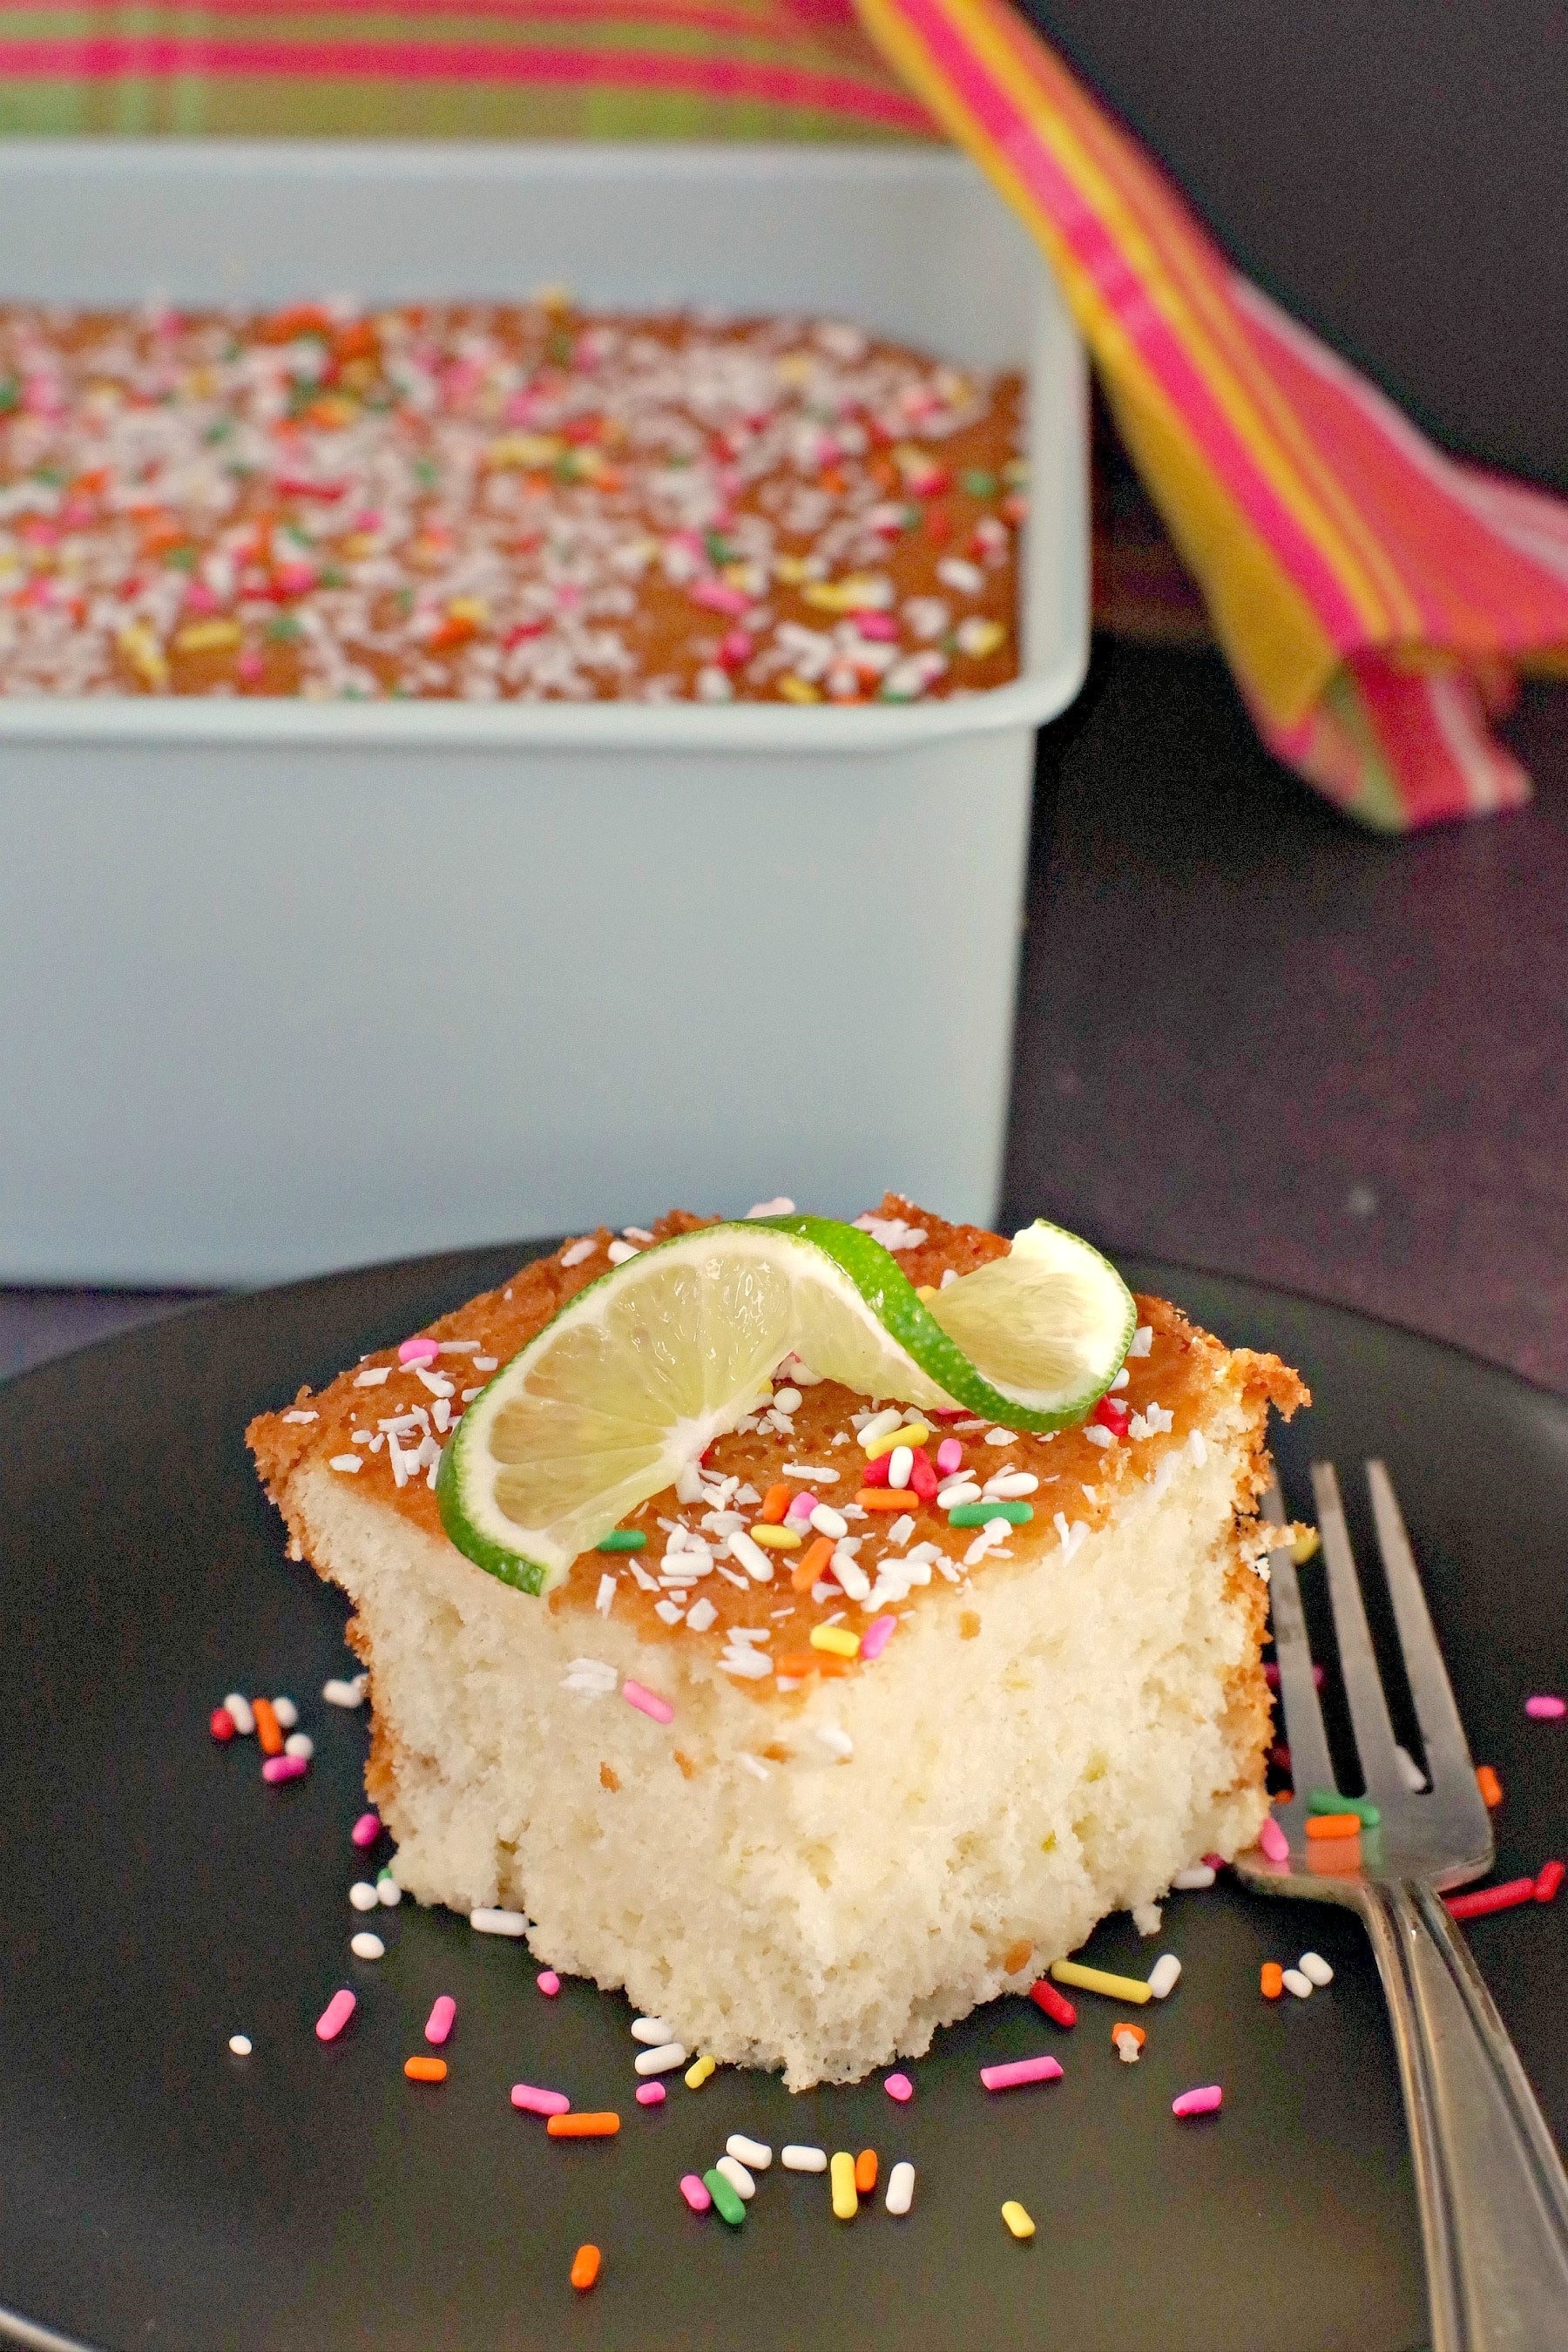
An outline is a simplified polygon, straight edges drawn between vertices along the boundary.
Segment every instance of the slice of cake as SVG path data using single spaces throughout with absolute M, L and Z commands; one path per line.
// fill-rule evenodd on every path
M 444 1535 L 433 1488 L 443 1444 L 468 1399 L 626 1244 L 605 1232 L 573 1243 L 429 1328 L 429 1349 L 382 1352 L 251 1425 L 250 1444 L 294 1549 L 354 1601 L 349 1638 L 368 1669 L 374 1717 L 368 1788 L 398 1843 L 395 1875 L 420 1900 L 523 1909 L 539 1958 L 616 1989 L 720 2060 L 782 2067 L 792 2088 L 848 2079 L 928 2047 L 934 2031 L 1077 1948 L 1107 1911 L 1152 1904 L 1197 1855 L 1249 1845 L 1264 1816 L 1268 1700 L 1259 1660 L 1267 1600 L 1256 1501 L 1267 1475 L 1266 1414 L 1306 1402 L 1300 1379 L 1275 1358 L 1226 1348 L 1161 1300 L 1139 1299 L 1137 1335 L 1118 1381 L 1084 1424 L 1041 1437 L 950 1414 L 910 1447 L 911 1507 L 879 1507 L 870 1400 L 786 1362 L 771 1400 L 625 1521 L 626 1550 L 589 1552 L 543 1600 L 517 1591 L 467 1559 Z M 888 1198 L 875 1224 L 920 1287 L 1006 1255 L 1008 1243 Z M 844 1525 L 790 1550 L 731 1545 L 787 1496 L 809 1493 Z M 677 1213 L 654 1229 L 659 1237 L 700 1225 Z M 979 1495 L 950 1518 L 961 1475 Z M 1000 1526 L 992 1505 L 1032 1514 Z

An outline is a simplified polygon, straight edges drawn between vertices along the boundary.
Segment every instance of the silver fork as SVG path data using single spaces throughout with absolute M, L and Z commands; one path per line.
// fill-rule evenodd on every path
M 1417 1793 L 1405 1783 L 1376 1663 L 1333 1465 L 1317 1464 L 1311 1472 L 1341 1664 L 1367 1795 L 1382 1816 L 1354 1842 L 1306 1840 L 1309 1792 L 1335 1788 L 1291 1550 L 1270 1557 L 1272 1618 L 1296 1801 L 1273 1815 L 1289 1844 L 1289 1858 L 1273 1863 L 1258 1848 L 1237 1860 L 1239 1874 L 1258 1892 L 1336 1902 L 1359 1911 L 1369 1933 L 1388 2003 L 1412 2140 L 1426 2256 L 1434 2352 L 1561 2352 L 1568 2343 L 1568 2179 L 1507 2032 L 1440 1895 L 1491 1866 L 1492 1832 L 1392 1483 L 1382 1462 L 1366 1465 L 1377 1535 L 1428 1765 L 1431 1787 Z M 1276 1487 L 1264 1510 L 1276 1525 L 1284 1521 Z

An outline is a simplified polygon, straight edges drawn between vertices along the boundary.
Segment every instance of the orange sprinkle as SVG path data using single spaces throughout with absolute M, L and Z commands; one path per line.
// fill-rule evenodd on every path
M 602 2258 L 600 2250 L 593 2243 L 585 2243 L 577 2250 L 570 2271 L 570 2283 L 577 2292 L 584 2293 L 593 2287 L 600 2272 Z
M 808 1591 L 826 1572 L 835 1547 L 828 1538 L 817 1538 L 805 1549 L 791 1574 L 792 1588 L 797 1594 Z
M 771 1486 L 765 1495 L 759 1516 L 762 1522 L 772 1525 L 778 1525 L 784 1521 L 791 1499 L 792 1490 L 788 1485 L 781 1482 Z
M 912 1489 L 868 1488 L 860 1489 L 855 1499 L 858 1504 L 869 1510 L 894 1512 L 910 1510 L 918 1512 L 921 1508 L 921 1499 Z
M 611 2137 L 618 2133 L 621 2120 L 617 2113 L 568 2112 L 549 2116 L 546 2127 L 548 2136 L 562 2137 Z
M 284 1748 L 284 1736 L 271 1702 L 266 1698 L 257 1698 L 252 1702 L 257 1738 L 262 1753 L 268 1758 L 282 1755 Z
M 1503 1793 L 1500 1782 L 1494 1769 L 1489 1765 L 1480 1765 L 1476 1771 L 1477 1782 L 1486 1806 L 1489 1809 L 1500 1807 L 1503 1801 Z M 259 1702 L 257 1709 L 259 1727 Z
M 1277 2000 L 1281 1997 L 1283 1990 L 1283 1973 L 1279 1965 L 1272 1961 L 1263 1964 L 1260 1972 L 1260 1992 L 1267 2000 Z
M 1310 1840 L 1342 1840 L 1359 1836 L 1363 1825 L 1358 1816 L 1352 1813 L 1325 1813 L 1310 1817 L 1305 1823 L 1306 1835 Z
M 444 2059 L 422 2054 L 413 2054 L 405 2061 L 404 2071 L 406 2078 L 412 2081 L 426 2083 L 441 2083 L 447 2077 L 447 2063 Z
M 855 1672 L 857 1662 L 825 1652 L 809 1650 L 803 1653 L 784 1654 L 773 1660 L 775 1675 L 800 1679 L 811 1674 L 818 1674 L 831 1679 Z
M 1110 2038 L 1113 2048 L 1117 2045 L 1120 2036 L 1131 2035 L 1142 2049 L 1146 2043 L 1146 2031 L 1130 2021 L 1116 2021 L 1111 2029 Z
M 857 2157 L 854 2169 L 855 2184 L 858 2195 L 865 2197 L 874 2192 L 878 2180 L 879 2160 L 875 2148 L 865 2148 Z

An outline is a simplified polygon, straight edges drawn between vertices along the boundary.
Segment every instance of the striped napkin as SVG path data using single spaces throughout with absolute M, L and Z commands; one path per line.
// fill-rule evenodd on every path
M 1162 173 L 1005 0 L 856 0 L 864 26 L 952 139 L 970 152 L 1045 247 L 1091 352 L 1118 428 L 1205 603 L 1211 624 L 1262 735 L 1272 750 L 1353 816 L 1388 832 L 1517 806 L 1529 797 L 1529 778 L 1490 731 L 1525 673 L 1568 675 L 1568 504 L 1447 458 L 1369 383 L 1238 276 Z

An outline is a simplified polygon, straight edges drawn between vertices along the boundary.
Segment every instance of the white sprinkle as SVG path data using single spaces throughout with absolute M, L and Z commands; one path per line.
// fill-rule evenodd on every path
M 1151 1353 L 1152 1339 L 1152 1330 L 1151 1326 L 1139 1326 L 1127 1351 L 1130 1359 L 1146 1358 Z
M 404 1891 L 388 1871 L 384 1870 L 378 1876 L 375 1887 L 378 1903 L 383 1907 L 393 1908 L 400 1906 Z
M 527 1924 L 526 1916 L 521 1911 L 498 1906 L 479 1906 L 470 1911 L 468 1916 L 470 1927 L 480 1933 L 519 1938 L 525 1934 Z
M 473 1358 L 473 1369 L 488 1373 L 497 1369 L 499 1360 L 495 1356 L 477 1355 Z M 470 1389 L 463 1391 L 464 1400 L 470 1400 L 478 1391 Z
M 902 1425 L 904 1415 L 898 1408 L 886 1408 L 871 1416 L 858 1431 L 858 1436 L 862 1450 L 867 1450 L 879 1437 Z
M 251 2054 L 253 2046 L 249 2037 L 242 2033 L 237 2033 L 228 2038 L 227 2048 L 231 2053 L 239 2057 L 246 2057 Z
M 1282 1980 L 1284 1987 L 1299 1999 L 1305 2000 L 1310 1996 L 1313 1988 L 1311 1979 L 1299 1969 L 1287 1969 L 1282 1973 Z
M 617 1586 L 617 1580 L 614 1574 L 605 1571 L 601 1577 L 596 1592 L 595 1610 L 602 1616 L 607 1618 L 612 1609 Z
M 700 1633 L 710 1629 L 715 1621 L 717 1612 L 713 1603 L 704 1595 L 695 1602 L 688 1612 L 686 1622 L 688 1629 Z
M 745 1213 L 747 1219 L 757 1219 L 770 1216 L 793 1214 L 795 1211 L 795 1202 L 784 1196 L 780 1196 L 775 1199 L 756 1203 Z
M 279 1727 L 287 1732 L 295 1729 L 299 1719 L 297 1706 L 289 1696 L 281 1696 L 274 1697 L 272 1703 L 274 1713 Z
M 774 1391 L 773 1398 L 773 1408 L 780 1413 L 790 1415 L 797 1411 L 802 1402 L 801 1391 L 792 1386 L 786 1386 Z
M 913 1468 L 913 1451 L 908 1444 L 901 1444 L 893 1448 L 888 1458 L 888 1484 L 889 1488 L 900 1492 L 906 1488 Z
M 1201 1431 L 1194 1428 L 1188 1436 L 1188 1450 L 1194 1465 L 1201 1467 L 1205 1465 L 1207 1458 L 1207 1446 Z
M 351 1905 L 356 1911 L 366 1913 L 377 1907 L 378 1897 L 374 1883 L 361 1881 L 352 1884 L 349 1890 L 349 1898 Z
M 607 1253 L 610 1263 L 617 1266 L 627 1262 L 639 1253 L 636 1246 L 617 1238 L 609 1244 Z
M 315 1753 L 313 1741 L 310 1736 L 300 1731 L 294 1731 L 287 1737 L 284 1743 L 284 1750 L 287 1755 L 310 1760 Z
M 1163 2000 L 1174 1988 L 1182 1974 L 1182 1963 L 1174 1954 L 1167 1953 L 1158 1958 L 1149 1975 L 1148 1982 L 1152 1999 Z
M 849 1598 L 864 1601 L 870 1591 L 870 1580 L 843 1543 L 836 1549 L 831 1563 L 834 1573 L 841 1588 Z
M 1308 1951 L 1301 1955 L 1298 1964 L 1299 1970 L 1314 1987 L 1324 1988 L 1333 1981 L 1334 1970 L 1324 1958 L 1314 1951 Z
M 726 2143 L 726 2154 L 755 2171 L 764 2171 L 772 2165 L 772 2147 L 737 2132 L 731 2135 Z
M 742 1767 L 758 1779 L 765 1781 L 771 1777 L 768 1768 L 748 1751 L 738 1751 L 737 1759 Z
M 945 1511 L 981 1499 L 981 1488 L 971 1476 L 965 1474 L 958 1476 L 949 1485 L 940 1489 L 936 1498 L 940 1507 Z
M 824 2172 L 827 2167 L 827 2156 L 823 2148 L 804 2144 L 787 2144 L 782 2147 L 780 2158 L 783 2168 L 793 2171 L 817 2174 Z
M 854 1752 L 853 1739 L 838 1725 L 828 1722 L 817 1724 L 815 1727 L 818 1740 L 832 1755 L 842 1760 L 851 1758 Z
M 366 1961 L 377 1961 L 384 1957 L 385 1947 L 382 1938 L 371 1931 L 362 1930 L 352 1937 L 350 1948 L 355 1958 Z
M 384 1385 L 389 1377 L 392 1366 L 384 1366 L 364 1370 L 357 1375 L 353 1383 L 356 1388 L 369 1388 Z
M 749 2201 L 755 2195 L 755 2180 L 742 2162 L 727 2153 L 717 2159 L 714 2168 L 734 2189 L 742 2200 Z
M 1017 1433 L 998 1426 L 986 1431 L 984 1441 L 986 1444 L 999 1447 L 1011 1445 L 1017 1442 Z
M 234 1723 L 236 1730 L 240 1736 L 250 1736 L 255 1730 L 255 1721 L 253 1710 L 247 1699 L 241 1694 L 230 1693 L 222 1703 Z
M 848 1530 L 848 1523 L 840 1513 L 825 1504 L 818 1503 L 810 1513 L 808 1524 L 817 1535 L 837 1540 L 847 1537 Z
M 893 2167 L 889 2178 L 885 2200 L 886 2211 L 896 2217 L 906 2216 L 911 2208 L 916 2177 L 914 2166 L 907 2160 L 901 2160 Z
M 630 2030 L 634 2039 L 648 2047 L 656 2047 L 671 2042 L 675 2038 L 673 2029 L 662 2017 L 640 2016 L 634 2020 Z
M 987 1498 L 1005 1499 L 1019 1499 L 1037 1491 L 1040 1481 L 1035 1474 L 1020 1471 L 1004 1471 L 993 1475 L 985 1483 L 984 1492 Z
M 688 2056 L 687 2047 L 678 2041 L 670 2041 L 641 2051 L 635 2060 L 635 2071 L 641 2076 L 658 2075 L 685 2063 Z
M 786 1463 L 782 1467 L 782 1475 L 806 1484 L 818 1483 L 837 1483 L 840 1473 L 829 1466 Z
M 559 1262 L 563 1268 L 571 1268 L 584 1262 L 594 1253 L 597 1246 L 596 1238 L 587 1237 L 574 1242 L 561 1252 Z
M 1412 1793 L 1423 1792 L 1427 1785 L 1426 1777 L 1409 1752 L 1401 1745 L 1395 1745 L 1396 1765 L 1405 1786 Z
M 358 1473 L 362 1467 L 363 1457 L 353 1454 L 344 1454 L 331 1458 L 330 1466 L 336 1471 L 345 1473 Z
M 770 1555 L 743 1530 L 736 1530 L 727 1539 L 727 1549 L 731 1556 L 744 1569 L 753 1580 L 760 1583 L 772 1582 L 774 1574 L 773 1563 Z
M 318 1413 L 311 1410 L 293 1410 L 285 1412 L 281 1417 L 285 1423 L 308 1423 L 315 1422 L 319 1417 Z M 236 2038 L 243 2040 L 244 2036 Z M 247 2042 L 247 2052 L 249 2046 Z
M 655 1237 L 652 1232 L 636 1225 L 629 1224 L 621 1230 L 626 1239 L 640 1247 L 654 1244 Z
M 1212 1887 L 1215 1882 L 1215 1871 L 1212 1865 L 1201 1864 L 1176 1872 L 1172 1881 L 1173 1887 L 1179 1890 L 1201 1890 Z

